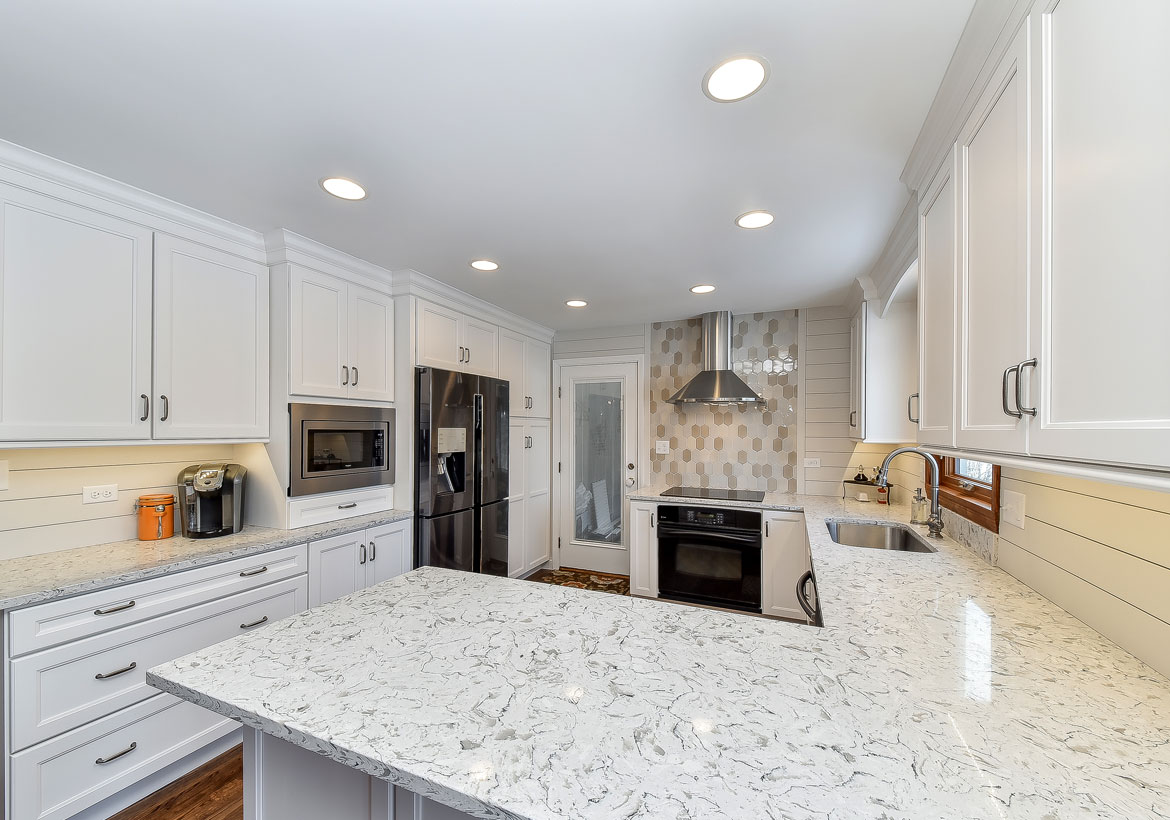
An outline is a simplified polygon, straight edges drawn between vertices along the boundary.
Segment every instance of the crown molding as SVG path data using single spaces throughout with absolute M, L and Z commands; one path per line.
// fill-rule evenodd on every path
M 883 315 L 901 279 L 918 255 L 918 197 L 912 194 L 892 230 L 878 259 L 865 278 L 869 283 L 861 283 L 866 291 L 867 298 L 875 300 L 878 316 Z
M 1006 52 L 1016 32 L 1028 15 L 1035 0 L 977 0 L 964 29 L 900 178 L 910 191 L 917 192 L 925 186 L 944 161 L 960 130 L 974 109 L 995 68 Z
M 261 233 L 116 180 L 10 142 L 0 140 L 0 179 L 10 184 L 111 215 L 162 232 L 205 244 L 210 237 L 233 246 L 225 249 L 255 261 L 264 262 L 264 241 Z
M 357 278 L 359 284 L 388 293 L 393 294 L 393 275 L 392 271 L 313 240 L 284 228 L 278 228 L 266 232 L 263 237 L 266 249 L 267 264 L 271 266 L 286 263 L 292 263 L 351 280 Z
M 393 295 L 411 295 L 447 306 L 460 311 L 492 322 L 525 335 L 550 343 L 555 333 L 553 329 L 532 321 L 466 293 L 412 269 L 402 269 L 394 272 Z

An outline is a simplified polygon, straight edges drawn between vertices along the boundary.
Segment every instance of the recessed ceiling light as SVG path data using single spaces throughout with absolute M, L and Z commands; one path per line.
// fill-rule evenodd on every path
M 762 58 L 750 56 L 741 56 L 725 60 L 708 71 L 703 79 L 702 86 L 704 93 L 713 100 L 719 102 L 731 102 L 741 100 L 757 92 L 767 80 L 770 72 L 767 63 Z
M 362 200 L 367 196 L 364 188 L 354 181 L 346 178 L 334 177 L 320 180 L 321 187 L 328 193 L 336 197 L 347 200 Z
M 475 270 L 488 272 L 497 270 L 499 267 L 498 263 L 490 260 L 483 259 L 470 262 L 470 266 Z
M 697 294 L 705 294 L 713 292 L 716 289 L 714 285 L 704 284 L 698 285 L 691 288 L 691 292 Z
M 753 229 L 765 227 L 769 225 L 774 221 L 774 217 L 770 212 L 763 210 L 748 211 L 736 218 L 735 222 L 739 227 L 747 229 Z
M 575 299 L 566 301 L 566 305 L 573 308 L 581 308 L 586 307 L 588 303 L 586 301 L 577 299 Z

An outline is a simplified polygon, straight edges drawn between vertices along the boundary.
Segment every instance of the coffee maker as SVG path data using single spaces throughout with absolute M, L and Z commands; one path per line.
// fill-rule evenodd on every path
M 242 465 L 229 463 L 194 464 L 181 471 L 178 477 L 179 504 L 183 537 L 194 538 L 211 538 L 238 532 L 242 529 L 242 516 L 246 470 Z

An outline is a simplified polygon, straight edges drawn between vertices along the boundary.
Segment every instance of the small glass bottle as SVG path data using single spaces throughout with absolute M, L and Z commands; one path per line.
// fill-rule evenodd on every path
M 929 513 L 929 504 L 923 493 L 922 487 L 916 489 L 916 492 L 911 505 L 911 524 L 924 524 L 928 523 Z

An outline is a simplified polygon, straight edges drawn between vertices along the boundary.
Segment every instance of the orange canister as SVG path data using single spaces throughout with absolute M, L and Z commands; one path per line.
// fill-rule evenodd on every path
M 135 506 L 138 514 L 138 538 L 143 541 L 167 539 L 174 535 L 174 509 L 175 499 L 174 494 L 167 494 L 148 494 L 140 496 Z

